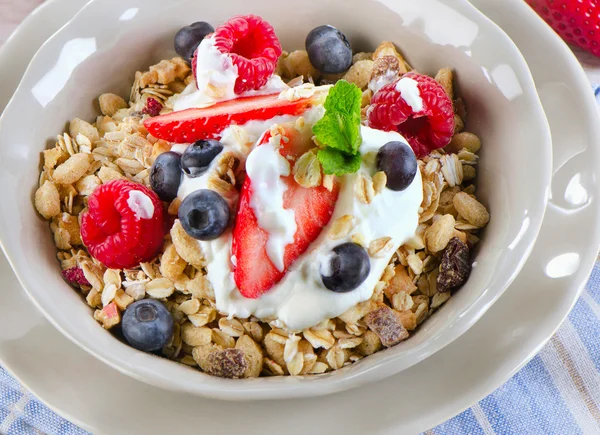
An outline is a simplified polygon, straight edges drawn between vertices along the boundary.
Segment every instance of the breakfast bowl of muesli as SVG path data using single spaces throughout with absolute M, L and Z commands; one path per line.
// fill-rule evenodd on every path
M 524 59 L 506 35 L 465 1 L 400 1 L 391 6 L 367 1 L 304 2 L 301 14 L 277 10 L 277 3 L 228 1 L 210 9 L 191 1 L 108 0 L 89 4 L 38 51 L 0 125 L 2 198 L 6 210 L 0 223 L 1 244 L 26 291 L 56 327 L 86 350 L 125 373 L 157 386 L 225 399 L 297 397 L 325 394 L 372 382 L 416 364 L 465 332 L 506 289 L 528 256 L 543 217 L 551 168 L 550 138 L 546 121 Z

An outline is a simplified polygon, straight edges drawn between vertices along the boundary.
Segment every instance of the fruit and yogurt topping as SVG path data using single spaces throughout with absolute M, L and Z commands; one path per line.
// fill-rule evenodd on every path
M 309 374 L 334 370 L 403 340 L 468 279 L 471 249 L 490 216 L 473 195 L 479 138 L 463 130 L 464 103 L 453 96 L 451 71 L 443 68 L 435 79 L 413 71 L 391 42 L 383 42 L 374 53 L 354 53 L 349 38 L 333 26 L 318 26 L 307 34 L 304 49 L 284 53 L 273 27 L 257 15 L 237 16 L 216 27 L 201 21 L 178 30 L 173 44 L 180 57 L 157 64 L 145 73 L 137 73 L 129 105 L 114 93 L 100 96 L 101 115 L 94 125 L 76 119 L 54 149 L 44 152 L 44 169 L 34 203 L 42 216 L 50 220 L 65 280 L 83 291 L 96 319 L 107 329 L 120 324 L 124 339 L 137 350 L 156 352 L 220 377 L 254 377 L 264 374 Z

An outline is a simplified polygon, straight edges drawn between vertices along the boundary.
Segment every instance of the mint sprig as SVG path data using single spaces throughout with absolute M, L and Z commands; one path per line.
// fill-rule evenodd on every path
M 339 176 L 359 171 L 361 159 L 358 149 L 362 141 L 360 130 L 362 92 L 357 86 L 341 79 L 330 89 L 324 105 L 325 115 L 314 125 L 312 130 L 318 142 L 325 146 L 317 152 L 317 156 L 326 174 L 334 174 Z

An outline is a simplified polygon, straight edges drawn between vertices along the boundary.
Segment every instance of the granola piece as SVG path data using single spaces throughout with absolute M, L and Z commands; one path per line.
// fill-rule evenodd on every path
M 232 337 L 241 337 L 245 331 L 243 326 L 241 322 L 234 318 L 230 319 L 226 317 L 220 318 L 218 324 L 220 329 L 226 334 Z
M 200 307 L 200 300 L 194 297 L 191 299 L 187 300 L 179 305 L 179 310 L 182 312 L 187 315 L 191 315 L 196 313 L 199 311 Z
M 115 295 L 113 299 L 119 310 L 124 311 L 128 306 L 134 302 L 134 298 L 129 295 L 122 289 L 118 288 L 120 289 L 117 289 Z
M 348 324 L 354 325 L 361 319 L 369 312 L 375 308 L 374 303 L 370 300 L 356 304 L 337 318 Z
M 39 188 L 37 190 L 35 194 L 35 206 L 38 212 L 46 219 L 50 219 L 57 215 L 61 212 L 61 205 L 59 192 L 55 184 L 50 181 L 45 181 L 43 185 Z
M 409 337 L 409 334 L 402 324 L 400 320 L 392 309 L 387 306 L 383 305 L 367 314 L 365 317 L 365 322 L 372 331 L 376 333 L 385 347 L 390 347 Z
M 205 276 L 198 272 L 195 277 L 186 283 L 186 288 L 195 298 L 202 299 L 206 299 L 214 301 L 215 297 L 213 289 L 208 280 Z
M 158 299 L 163 299 L 168 297 L 173 294 L 175 289 L 173 283 L 169 279 L 165 278 L 158 278 L 154 279 L 146 284 L 146 292 L 151 298 Z
M 385 257 L 393 248 L 393 240 L 389 237 L 383 237 L 373 240 L 369 243 L 368 252 L 371 257 L 378 258 Z
M 470 181 L 476 178 L 476 170 L 474 166 L 463 164 L 462 166 L 463 176 L 463 180 L 466 181 Z
M 349 352 L 347 349 L 343 349 L 338 346 L 335 346 L 328 350 L 325 357 L 328 364 L 331 368 L 335 370 L 339 369 L 343 367 L 345 362 L 349 360 Z
M 362 60 L 373 60 L 373 53 L 371 52 L 360 52 L 353 55 L 353 57 L 352 62 L 355 63 Z
M 78 134 L 81 134 L 89 139 L 92 143 L 99 139 L 100 137 L 99 133 L 97 128 L 93 126 L 89 123 L 78 118 L 74 118 L 70 123 L 69 128 L 69 135 L 72 137 L 77 137 Z
M 108 330 L 120 323 L 121 317 L 119 311 L 115 302 L 112 302 L 107 305 L 101 310 L 96 310 L 94 313 L 94 319 L 101 323 L 103 327 Z
M 344 215 L 337 219 L 333 222 L 330 229 L 328 233 L 328 237 L 333 240 L 337 240 L 346 237 L 351 231 L 354 225 L 354 217 L 350 215 Z
M 409 276 L 405 266 L 399 264 L 394 269 L 395 273 L 393 277 L 385 288 L 384 292 L 388 299 L 391 301 L 394 295 L 400 292 L 404 292 L 410 295 L 416 291 L 417 287 Z
M 195 347 L 210 344 L 212 337 L 212 330 L 207 327 L 196 327 L 192 322 L 185 322 L 181 327 L 181 337 L 184 343 Z
M 440 69 L 436 75 L 435 80 L 442 85 L 446 93 L 452 101 L 454 99 L 453 78 L 453 72 L 450 68 L 446 67 L 447 68 Z
M 92 194 L 94 190 L 102 184 L 101 180 L 95 175 L 88 175 L 78 180 L 75 184 L 75 188 L 80 196 L 88 196 Z
M 478 228 L 486 226 L 490 219 L 490 215 L 484 205 L 468 194 L 464 192 L 458 192 L 453 198 L 453 202 L 454 206 L 460 215 L 464 218 L 471 224 Z
M 361 120 L 366 118 L 366 111 L 363 118 L 362 114 L 363 116 L 363 110 L 368 110 L 368 105 L 369 107 L 373 94 L 373 93 L 371 89 L 367 88 L 362 92 L 361 103 Z
M 316 349 L 317 348 L 330 349 L 335 343 L 335 338 L 329 330 L 325 329 L 316 329 L 314 326 L 313 328 L 307 329 L 303 331 L 303 335 L 306 340 Z
M 457 114 L 454 115 L 455 131 L 455 135 L 464 131 L 465 125 L 463 119 Z
M 101 294 L 95 289 L 91 289 L 91 290 L 86 297 L 86 301 L 89 306 L 93 308 L 100 308 L 102 307 Z
M 81 245 L 82 243 L 80 232 L 80 228 L 78 220 L 76 216 L 71 215 L 67 213 L 62 213 L 59 217 L 55 218 L 57 224 L 59 229 L 66 231 L 69 235 L 69 243 L 72 245 Z
M 243 351 L 239 349 L 221 349 L 218 345 L 208 344 L 195 347 L 192 352 L 192 356 L 203 371 L 211 375 L 226 378 L 241 378 L 248 367 Z
M 298 344 L 302 337 L 295 335 L 291 335 L 286 341 L 284 347 L 284 358 L 286 365 L 286 367 L 290 375 L 293 376 L 299 375 L 302 370 L 304 366 L 304 354 L 298 350 Z
M 78 153 L 73 155 L 63 163 L 58 166 L 53 173 L 52 177 L 54 181 L 60 184 L 67 185 L 73 184 L 83 177 L 88 171 L 91 165 L 90 154 Z
M 105 93 L 100 96 L 99 99 L 100 110 L 102 114 L 108 116 L 112 117 L 118 110 L 127 108 L 127 104 L 124 99 L 119 96 L 115 94 L 109 93 Z
M 459 160 L 456 154 L 447 154 L 440 158 L 441 167 L 441 171 L 445 179 L 450 187 L 453 187 L 459 185 L 463 182 L 463 165 Z
M 417 318 L 416 314 L 409 310 L 405 311 L 396 311 L 395 313 L 402 325 L 406 330 L 411 331 L 415 330 L 417 326 Z
M 354 189 L 354 193 L 356 198 L 360 201 L 365 204 L 370 204 L 374 197 L 375 193 L 372 179 L 367 175 L 360 172 L 356 178 Z
M 454 291 L 460 288 L 466 281 L 471 271 L 472 266 L 469 257 L 469 249 L 467 245 L 455 237 L 451 239 L 443 253 L 437 281 L 437 291 L 444 292 Z
M 57 228 L 54 232 L 54 242 L 56 247 L 60 250 L 68 250 L 72 248 L 70 241 L 70 237 L 69 233 L 65 230 L 61 228 Z
M 285 373 L 282 367 L 274 361 L 268 358 L 264 358 L 263 365 L 268 371 L 264 373 L 267 375 L 283 376 Z
M 438 308 L 442 305 L 449 300 L 452 294 L 451 292 L 438 292 L 432 297 L 431 304 L 431 308 L 434 309 Z
M 235 345 L 235 339 L 226 333 L 219 329 L 213 327 L 212 332 L 212 341 L 217 344 L 224 348 L 233 348 Z
M 455 134 L 451 141 L 449 145 L 444 148 L 446 152 L 451 153 L 457 153 L 463 149 L 467 149 L 469 151 L 473 153 L 477 153 L 481 146 L 481 141 L 478 136 L 472 133 L 466 132 L 460 132 L 462 133 Z
M 397 57 L 393 55 L 385 55 L 375 59 L 368 85 L 370 90 L 374 93 L 378 91 L 384 86 L 397 80 L 401 74 L 405 73 L 406 69 Z
M 43 150 L 44 164 L 45 169 L 54 169 L 58 165 L 62 163 L 68 159 L 69 153 L 65 152 L 62 148 L 57 146 L 51 149 Z
M 199 243 L 185 232 L 179 220 L 175 220 L 170 232 L 171 237 L 175 248 L 180 257 L 188 263 L 196 267 L 203 267 L 206 263 L 206 261 L 200 247 Z
M 376 172 L 372 178 L 374 191 L 376 195 L 382 192 L 386 186 L 387 182 L 387 176 L 385 172 L 382 171 Z
M 404 311 L 411 310 L 414 304 L 412 297 L 408 293 L 404 292 L 399 292 L 394 295 L 391 301 L 394 309 L 401 312 Z
M 368 60 L 360 60 L 354 63 L 346 73 L 343 77 L 343 79 L 351 83 L 355 84 L 358 88 L 362 89 L 366 88 L 369 82 L 373 68 L 374 64 L 373 60 Z
M 160 264 L 160 273 L 165 277 L 170 279 L 174 281 L 180 277 L 187 265 L 187 262 L 180 257 L 176 250 L 175 246 L 171 242 L 166 248 L 164 252 L 161 257 Z
M 145 88 L 153 84 L 157 84 L 167 85 L 176 80 L 184 80 L 190 72 L 190 67 L 182 58 L 176 57 L 170 60 L 163 60 L 157 64 L 150 67 L 148 72 L 136 74 L 136 81 L 140 89 L 141 88 Z
M 285 338 L 284 336 L 283 341 L 279 338 L 282 336 L 276 337 L 279 335 L 271 332 L 265 336 L 263 344 L 265 348 L 267 355 L 281 367 L 286 367 L 286 363 L 284 357 Z
M 322 182 L 322 172 L 320 163 L 315 152 L 311 151 L 308 151 L 301 156 L 295 163 L 293 169 L 294 180 L 303 187 L 310 188 L 320 186 Z
M 216 319 L 216 311 L 213 307 L 206 306 L 202 308 L 198 312 L 192 315 L 188 315 L 188 319 L 197 327 L 204 326 L 212 322 Z
M 445 214 L 438 219 L 425 231 L 425 236 L 427 248 L 430 252 L 435 253 L 442 251 L 447 245 L 450 240 L 454 235 L 454 230 L 455 220 L 453 216 L 449 214 Z
M 400 53 L 397 50 L 395 46 L 392 42 L 388 41 L 383 41 L 377 48 L 373 54 L 373 59 L 374 61 L 384 56 L 392 56 L 398 59 L 401 65 L 404 65 L 404 59 Z M 406 69 L 400 72 L 404 73 L 407 72 Z
M 264 354 L 259 345 L 248 335 L 243 335 L 236 341 L 235 349 L 242 350 L 247 367 L 243 374 L 243 378 L 249 378 L 258 377 L 262 371 L 263 368 Z
M 297 50 L 290 53 L 286 56 L 282 56 L 281 63 L 281 75 L 286 78 L 291 79 L 298 76 L 311 77 L 315 80 L 319 78 L 320 74 L 309 61 L 308 53 L 304 50 Z

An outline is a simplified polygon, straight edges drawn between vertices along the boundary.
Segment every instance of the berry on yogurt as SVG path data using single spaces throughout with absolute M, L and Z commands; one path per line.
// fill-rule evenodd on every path
M 411 72 L 405 74 L 399 79 L 392 83 L 386 85 L 373 95 L 367 114 L 370 127 L 386 131 L 397 131 L 407 139 L 417 157 L 422 158 L 435 149 L 442 148 L 449 144 L 454 134 L 454 113 L 452 101 L 443 88 L 435 79 L 418 73 Z
M 322 73 L 331 74 L 343 73 L 349 69 L 352 63 L 352 48 L 346 36 L 340 31 L 334 27 L 329 25 L 322 25 L 314 29 L 307 35 L 305 45 L 311 64 Z
M 98 187 L 88 198 L 88 211 L 81 214 L 81 235 L 84 243 L 91 255 L 107 267 L 113 269 L 133 268 L 143 262 L 149 261 L 158 254 L 163 244 L 164 230 L 164 214 L 163 205 L 156 193 L 144 186 L 124 179 L 111 181 Z
M 224 148 L 222 143 L 216 140 L 199 140 L 185 149 L 181 157 L 181 167 L 184 173 L 188 176 L 194 178 L 198 177 L 205 173 L 216 156 L 220 154 Z
M 200 21 L 184 27 L 177 32 L 174 39 L 174 43 L 175 51 L 183 58 L 189 62 L 193 56 L 196 49 L 203 39 L 210 33 L 214 32 L 214 28 L 207 22 Z
M 230 219 L 230 211 L 228 202 L 216 192 L 208 189 L 200 189 L 187 196 L 182 202 L 179 209 L 178 214 L 181 224 L 185 231 L 192 237 L 198 240 L 206 241 L 216 239 L 227 229 Z
M 122 323 L 122 331 L 125 338 L 132 347 L 145 352 L 150 352 L 159 350 L 169 343 L 173 335 L 174 323 L 172 316 L 162 303 L 153 299 L 143 299 L 128 306 L 123 316 Z
M 334 248 L 330 254 L 321 265 L 321 273 L 322 281 L 326 288 L 332 291 L 340 293 L 352 291 L 358 287 L 365 281 L 370 272 L 370 260 L 367 251 L 361 246 L 355 243 L 348 242 L 340 245 Z
M 377 154 L 377 169 L 384 172 L 387 177 L 387 182 L 386 187 L 395 191 L 401 191 L 406 189 L 413 181 L 417 171 L 418 167 L 416 156 L 407 144 L 397 141 L 391 141 L 382 146 Z
M 181 166 L 181 158 L 180 154 L 171 151 L 160 154 L 155 160 L 151 168 L 150 175 L 150 185 L 152 189 L 159 197 L 162 201 L 171 201 L 177 197 L 177 193 L 181 182 L 182 173 Z

